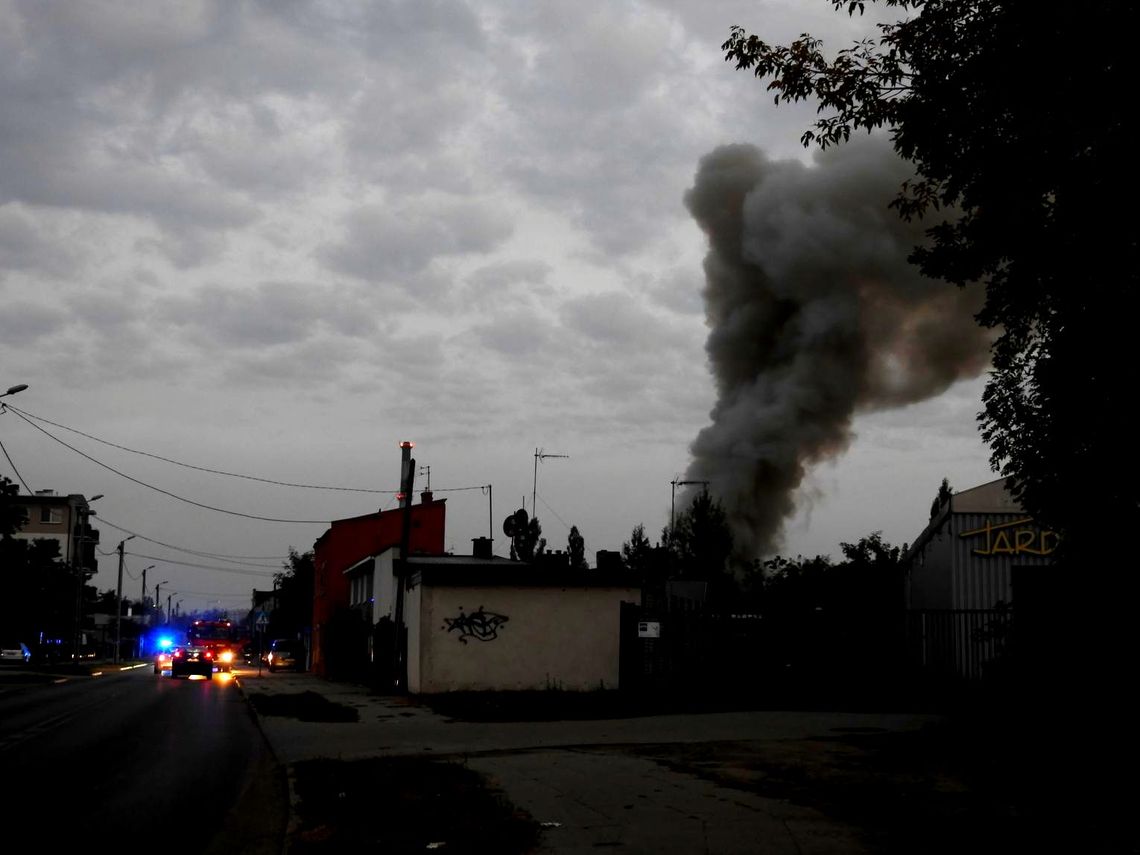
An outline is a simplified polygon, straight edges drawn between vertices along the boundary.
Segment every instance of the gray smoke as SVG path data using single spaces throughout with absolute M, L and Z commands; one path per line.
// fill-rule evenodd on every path
M 694 440 L 686 480 L 710 481 L 710 492 L 721 500 L 731 521 L 738 554 L 744 558 L 765 557 L 779 550 L 784 523 L 796 510 L 796 491 L 810 466 L 843 453 L 851 440 L 851 422 L 856 413 L 900 406 L 937 396 L 958 379 L 975 376 L 987 367 L 992 334 L 974 321 L 983 296 L 980 288 L 963 289 L 921 276 L 906 256 L 924 240 L 923 224 L 903 222 L 889 204 L 911 172 L 881 138 L 862 138 L 817 154 L 811 167 L 796 161 L 772 161 L 752 145 L 723 146 L 704 157 L 684 202 L 709 238 L 704 296 L 710 331 L 706 347 L 718 394 L 709 425 Z

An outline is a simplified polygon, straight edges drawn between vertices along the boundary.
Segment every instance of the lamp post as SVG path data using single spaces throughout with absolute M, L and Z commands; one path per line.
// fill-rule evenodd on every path
M 164 581 L 156 584 L 155 589 L 154 606 L 159 609 L 161 614 L 162 609 L 160 594 L 160 590 L 163 585 L 169 584 L 169 580 L 164 580 Z M 166 622 L 164 617 L 163 623 Z
M 672 541 L 674 532 L 675 506 L 675 492 L 677 486 L 696 485 L 702 485 L 707 489 L 710 482 L 706 480 L 679 480 L 675 478 L 671 483 L 672 487 L 671 512 L 669 534 Z
M 154 569 L 157 565 L 150 565 L 142 570 L 142 580 L 140 598 L 140 608 L 145 609 L 146 587 L 146 574 L 150 569 Z
M 83 506 L 75 508 L 74 533 L 71 552 L 72 565 L 76 579 L 76 598 L 74 606 L 73 649 L 73 663 L 78 665 L 80 650 L 80 640 L 82 621 L 82 602 L 86 571 L 82 553 L 82 545 L 86 538 L 89 516 L 96 514 L 88 507 L 90 503 L 102 498 L 104 494 L 97 494 L 89 499 L 84 500 Z M 18 387 L 12 387 L 6 394 L 13 394 L 12 390 L 20 391 Z
M 121 630 L 122 596 L 122 582 L 124 559 L 124 549 L 125 543 L 137 535 L 131 535 L 118 543 L 118 575 L 116 597 L 117 606 L 115 624 L 115 647 L 113 661 L 116 665 L 120 662 Z
M 3 397 L 16 394 L 28 388 L 28 384 L 19 384 L 9 387 L 4 393 L 0 393 L 0 397 Z

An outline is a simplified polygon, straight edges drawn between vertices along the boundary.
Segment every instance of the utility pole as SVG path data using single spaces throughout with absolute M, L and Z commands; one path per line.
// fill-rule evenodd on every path
M 83 507 L 75 507 L 74 513 L 75 518 L 72 522 L 74 533 L 71 549 L 71 558 L 76 580 L 76 598 L 74 606 L 73 663 L 78 664 L 80 656 L 80 640 L 82 625 L 82 612 L 83 596 L 86 579 L 86 567 L 83 552 L 83 543 L 88 539 L 89 517 L 96 513 L 88 507 L 91 502 L 103 497 L 103 494 L 98 494 L 84 501 Z M 7 394 L 13 393 L 11 388 Z
M 532 517 L 537 516 L 536 497 L 537 475 L 537 468 L 540 460 L 548 458 L 569 458 L 570 455 L 546 453 L 540 448 L 536 448 L 534 456 L 535 460 L 534 467 L 534 481 L 532 487 Z
M 400 487 L 401 505 L 403 511 L 400 550 L 399 571 L 395 573 L 396 593 L 394 607 L 394 633 L 393 680 L 398 691 L 404 691 L 406 687 L 406 643 L 403 614 L 404 608 L 404 595 L 410 550 L 410 542 L 412 507 L 411 500 L 416 472 L 415 461 L 411 456 L 411 450 L 414 446 L 413 442 L 405 441 L 400 443 L 401 453 L 401 483 Z
M 146 584 L 146 574 L 150 569 L 154 569 L 157 565 L 151 565 L 143 569 L 142 574 L 142 580 L 140 598 L 140 609 L 145 609 L 145 603 L 147 587 Z
M 160 590 L 163 585 L 169 584 L 169 580 L 164 580 L 163 582 L 157 583 L 155 587 L 154 606 L 156 608 L 160 611 L 160 614 L 163 618 L 162 622 L 166 623 L 165 616 L 162 616 L 162 609 L 160 595 Z
M 116 600 L 117 604 L 115 626 L 115 645 L 113 661 L 117 665 L 120 661 L 121 635 L 122 593 L 122 581 L 124 561 L 124 550 L 125 542 L 136 537 L 132 535 L 118 543 L 118 574 Z

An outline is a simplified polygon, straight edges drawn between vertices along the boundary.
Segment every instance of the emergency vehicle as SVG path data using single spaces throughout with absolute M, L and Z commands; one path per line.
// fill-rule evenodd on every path
M 229 672 L 237 656 L 239 641 L 231 620 L 217 620 L 195 619 L 187 629 L 187 637 L 190 646 L 205 648 L 211 655 L 217 669 L 221 672 Z

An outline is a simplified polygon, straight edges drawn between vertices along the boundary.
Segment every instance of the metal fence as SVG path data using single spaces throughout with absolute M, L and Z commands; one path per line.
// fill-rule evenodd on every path
M 980 680 L 986 676 L 989 668 L 1009 651 L 1013 636 L 1013 608 L 998 609 L 919 610 L 908 611 L 906 641 L 908 658 L 912 665 L 935 677 L 956 677 L 971 681 Z

